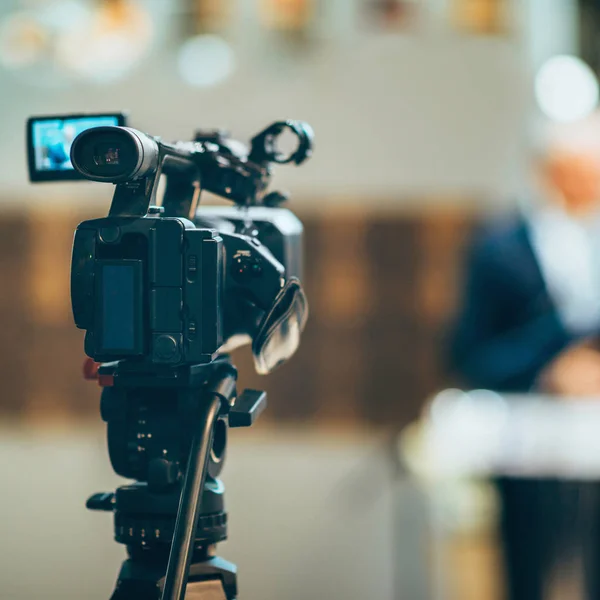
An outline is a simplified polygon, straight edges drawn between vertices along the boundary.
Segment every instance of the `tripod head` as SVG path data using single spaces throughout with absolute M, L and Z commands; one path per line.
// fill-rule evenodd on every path
M 218 478 L 224 465 L 229 427 L 250 427 L 266 407 L 266 393 L 248 389 L 238 395 L 236 388 L 237 370 L 225 356 L 207 365 L 184 366 L 156 373 L 140 373 L 127 361 L 102 365 L 96 374 L 102 387 L 101 414 L 107 425 L 109 454 L 113 468 L 118 474 L 137 481 L 117 489 L 115 493 L 94 494 L 87 502 L 88 509 L 114 512 L 115 540 L 127 546 L 129 558 L 123 565 L 116 590 L 110 600 L 183 600 L 189 576 L 191 589 L 210 587 L 218 580 L 222 590 L 215 598 L 231 600 L 237 595 L 236 567 L 213 555 L 214 545 L 227 538 L 227 516 L 224 500 L 224 486 Z

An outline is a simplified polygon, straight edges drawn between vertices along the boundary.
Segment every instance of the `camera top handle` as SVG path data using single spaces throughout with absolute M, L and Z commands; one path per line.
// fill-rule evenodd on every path
M 155 203 L 157 186 L 161 173 L 167 177 L 167 183 L 162 204 L 165 216 L 193 218 L 201 190 L 206 190 L 242 206 L 261 205 L 272 174 L 272 163 L 299 165 L 312 155 L 313 131 L 307 123 L 289 120 L 274 123 L 252 138 L 250 147 L 229 137 L 223 132 L 198 132 L 194 141 L 169 144 L 130 128 L 120 127 L 99 127 L 84 131 L 74 141 L 71 152 L 71 159 L 75 169 L 88 179 L 117 184 L 110 210 L 109 216 L 145 216 L 150 205 Z M 288 156 L 277 149 L 277 138 L 287 129 L 297 137 L 297 146 Z

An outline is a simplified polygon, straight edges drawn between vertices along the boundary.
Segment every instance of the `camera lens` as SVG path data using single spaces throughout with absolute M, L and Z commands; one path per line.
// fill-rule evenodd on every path
M 71 158 L 74 168 L 86 178 L 96 181 L 117 183 L 135 180 L 155 172 L 158 162 L 158 147 L 154 139 L 132 129 L 121 127 L 112 126 L 92 128 L 83 132 L 75 139 L 71 151 Z

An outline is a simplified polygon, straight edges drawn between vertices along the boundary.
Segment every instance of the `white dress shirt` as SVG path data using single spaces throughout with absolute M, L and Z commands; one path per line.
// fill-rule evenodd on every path
M 528 218 L 531 242 L 549 293 L 567 330 L 574 334 L 586 334 L 596 331 L 600 332 L 600 213 L 591 214 L 586 218 L 577 218 L 569 215 L 558 206 L 541 206 L 529 212 Z

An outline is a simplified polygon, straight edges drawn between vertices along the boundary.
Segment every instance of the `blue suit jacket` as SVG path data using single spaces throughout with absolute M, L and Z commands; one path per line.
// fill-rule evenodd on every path
M 464 385 L 471 388 L 484 388 L 507 392 L 522 392 L 530 390 L 544 366 L 573 341 L 574 337 L 566 331 L 546 287 L 530 241 L 527 226 L 521 218 L 497 225 L 485 229 L 476 235 L 467 257 L 465 292 L 451 336 L 450 361 L 452 370 L 460 376 Z

